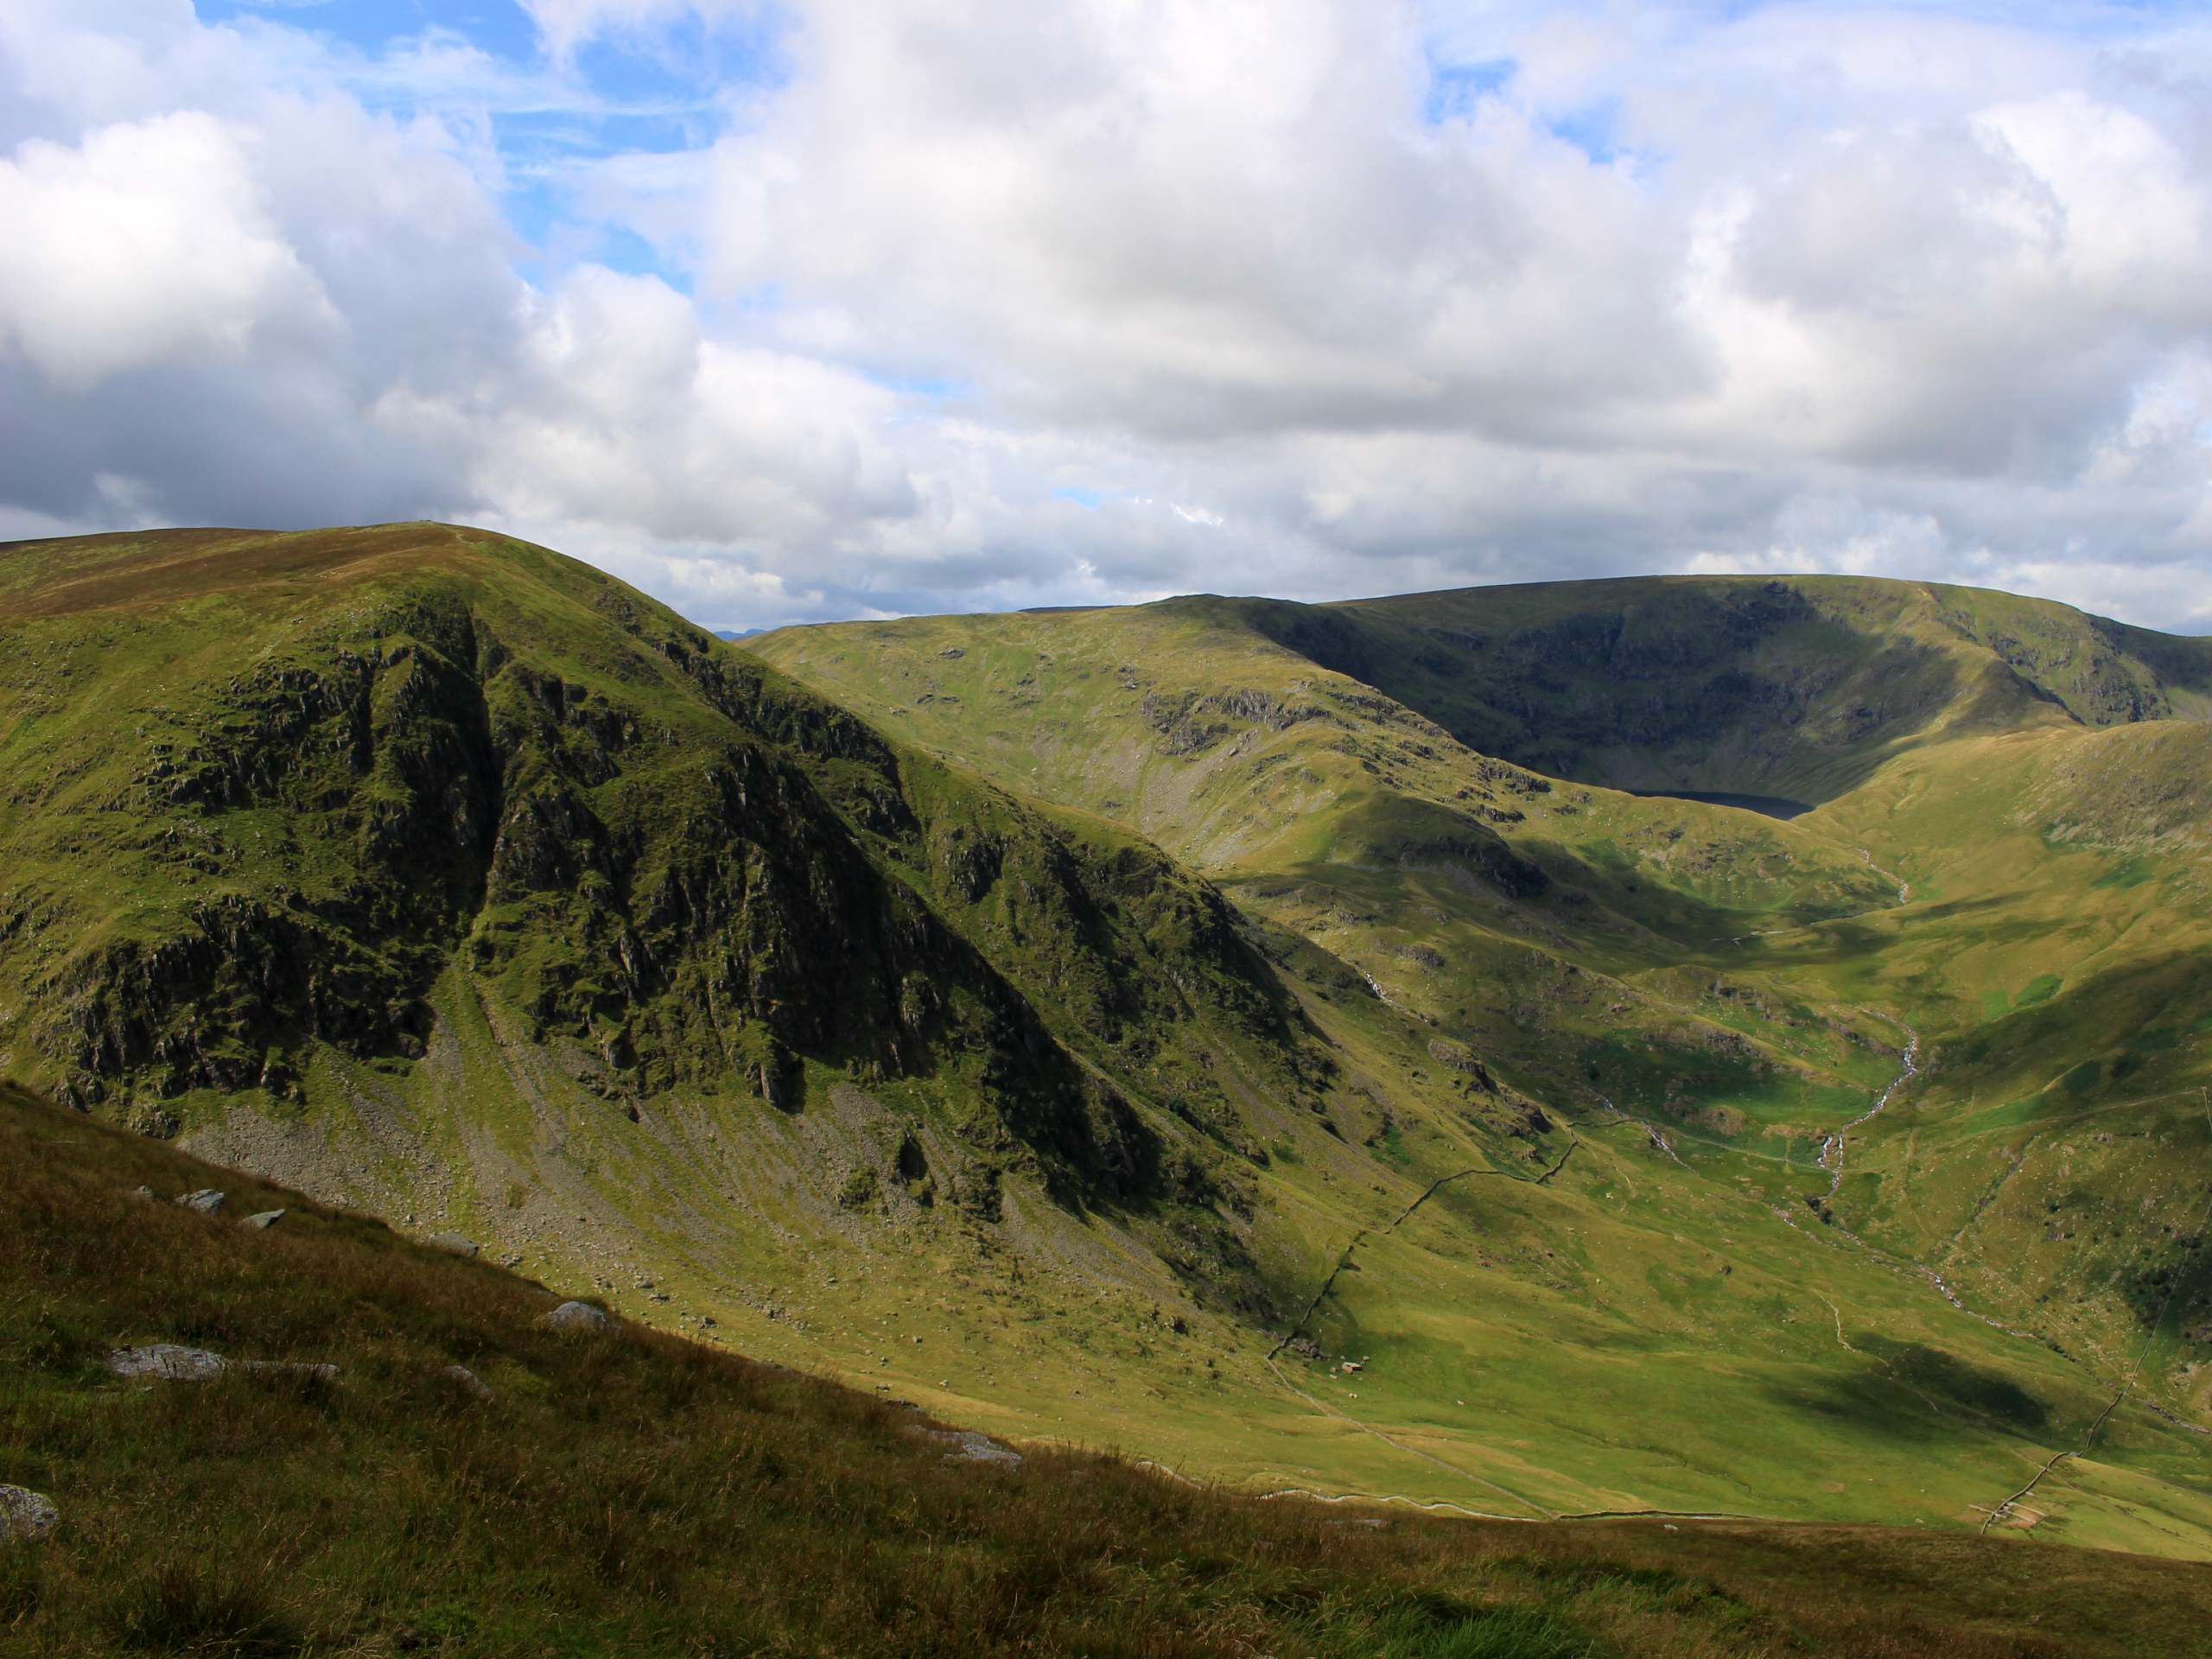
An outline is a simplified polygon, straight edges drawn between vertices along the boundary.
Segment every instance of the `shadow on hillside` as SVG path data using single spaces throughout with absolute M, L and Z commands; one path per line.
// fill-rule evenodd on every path
M 1899 745 L 1921 734 L 1973 690 L 1957 660 L 1931 644 L 1865 625 L 1848 640 L 1837 632 L 1836 619 L 1788 583 L 1576 584 L 1584 606 L 1562 609 L 1543 599 L 1544 588 L 1424 596 L 1344 607 L 1244 601 L 1247 625 L 1320 666 L 1359 680 L 1433 721 L 1466 747 L 1556 778 L 1608 787 L 1656 784 L 1644 760 L 1637 776 L 1621 776 L 1617 756 L 1654 757 L 1661 766 L 1724 753 L 1738 758 L 1721 775 L 1674 777 L 1667 788 L 1775 793 L 1779 780 L 1796 801 L 1816 806 L 1862 784 Z M 1769 659 L 1778 644 L 1790 668 Z
M 1951 1414 L 1962 1414 L 2002 1430 L 2031 1435 L 2049 1426 L 2050 1408 L 2002 1372 L 1973 1364 L 1944 1350 L 1865 1333 L 1853 1333 L 1853 1346 L 1868 1363 L 1804 1385 L 1775 1385 L 1767 1390 L 1771 1398 L 1794 1410 L 1829 1419 L 1859 1430 L 1893 1440 L 1942 1440 L 1956 1435 L 1957 1425 Z

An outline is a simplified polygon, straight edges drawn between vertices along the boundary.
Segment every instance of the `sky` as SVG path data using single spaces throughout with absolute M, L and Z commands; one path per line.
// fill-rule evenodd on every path
M 181 523 L 290 526 L 435 517 L 487 525 L 587 557 L 713 627 L 1231 592 L 1319 599 L 1500 582 L 1665 572 L 1848 572 L 1976 583 L 2054 597 L 2153 627 L 2212 631 L 2212 10 L 2182 4 L 1542 4 L 1477 0 L 5 0 L 0 29 L 0 538 Z

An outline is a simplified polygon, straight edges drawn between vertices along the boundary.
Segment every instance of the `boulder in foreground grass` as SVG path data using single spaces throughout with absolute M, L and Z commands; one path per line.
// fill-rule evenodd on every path
M 493 1390 L 467 1367 L 455 1363 L 443 1366 L 438 1374 L 475 1398 L 484 1402 L 493 1398 Z
M 0 1485 L 0 1537 L 31 1541 L 42 1540 L 53 1531 L 59 1521 L 59 1510 L 51 1498 L 42 1494 L 12 1485 Z
M 480 1248 L 476 1243 L 458 1234 L 446 1232 L 431 1235 L 426 1242 L 433 1248 L 449 1254 L 473 1259 L 478 1255 Z
M 219 1376 L 227 1369 L 228 1361 L 211 1351 L 171 1344 L 155 1344 L 111 1350 L 106 1358 L 107 1368 L 118 1377 L 131 1378 L 148 1376 L 175 1381 L 208 1381 Z
M 946 1446 L 945 1460 L 976 1462 L 1014 1469 L 1022 1466 L 1022 1454 L 977 1431 L 938 1428 L 924 1425 L 912 1425 L 905 1431 L 912 1436 Z
M 245 1224 L 257 1230 L 266 1230 L 280 1220 L 288 1213 L 286 1210 L 280 1208 L 249 1216 L 245 1218 Z
M 105 1362 L 111 1372 L 124 1378 L 151 1377 L 171 1381 L 206 1382 L 219 1377 L 234 1366 L 253 1375 L 295 1375 L 324 1382 L 334 1380 L 340 1368 L 329 1363 L 251 1360 L 236 1363 L 210 1351 L 172 1344 L 155 1344 L 111 1350 Z
M 211 1217 L 219 1213 L 226 1202 L 226 1195 L 219 1190 L 204 1189 L 182 1195 L 175 1201 L 181 1205 Z
M 596 1334 L 611 1333 L 619 1328 L 619 1322 L 605 1311 L 588 1303 L 570 1300 L 540 1317 L 536 1323 L 542 1328 L 557 1332 Z

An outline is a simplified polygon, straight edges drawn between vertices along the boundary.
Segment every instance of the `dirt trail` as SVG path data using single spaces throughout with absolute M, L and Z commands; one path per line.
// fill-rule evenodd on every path
M 1466 1179 L 1498 1178 L 1535 1185 L 1545 1185 L 1563 1169 L 1580 1142 L 1572 1123 L 1560 1120 L 1569 1139 L 1564 1151 L 1541 1173 L 1532 1177 L 1503 1167 L 1472 1166 L 1436 1178 L 1384 1226 L 1357 1230 L 1341 1252 L 1336 1264 L 1296 1321 L 1263 1357 L 1263 1362 L 1286 1390 L 1322 1414 L 1341 1421 L 1402 1453 L 1419 1459 L 1503 1497 L 1532 1512 L 1526 1516 L 1502 1515 L 1456 1504 L 1428 1503 L 1395 1494 L 1326 1493 L 1304 1488 L 1284 1488 L 1262 1494 L 1265 1497 L 1301 1497 L 1328 1503 L 1354 1500 L 1408 1503 L 1428 1509 L 1448 1507 L 1480 1518 L 1529 1521 L 1568 1518 L 1522 1494 L 1399 1440 L 1300 1387 L 1277 1363 L 1277 1357 L 1303 1330 L 1351 1262 L 1359 1245 L 1370 1237 L 1394 1233 L 1444 1186 Z
M 1598 1103 L 1618 1122 L 1632 1124 L 1643 1130 L 1653 1149 L 1663 1154 L 1682 1168 L 1689 1167 L 1675 1151 L 1674 1142 L 1659 1128 L 1649 1121 L 1634 1116 L 1621 1110 L 1608 1096 L 1598 1095 Z
M 1525 1499 L 1516 1498 L 1538 1511 L 1535 1516 L 1511 1515 L 1477 1509 L 1449 1500 L 1417 1498 L 1405 1494 L 1352 1491 L 1327 1491 L 1303 1486 L 1291 1485 L 1267 1489 L 1249 1494 L 1261 1501 L 1300 1498 L 1326 1504 L 1362 1503 L 1402 1506 L 1428 1513 L 1451 1512 L 1468 1518 L 1538 1525 L 1553 1516 Z M 1199 1481 L 1156 1459 L 1140 1458 L 1131 1459 L 1134 1467 L 1150 1471 L 1181 1486 L 1205 1491 L 1215 1486 L 1235 1492 L 1240 1489 L 1221 1483 Z M 1380 1433 L 1359 1423 L 1370 1433 Z
M 1557 1512 L 1526 1496 L 1402 1440 L 1298 1387 L 1270 1356 L 1265 1363 L 1286 1389 L 1322 1414 L 1337 1419 L 1400 1452 L 1502 1496 L 1531 1511 L 1535 1518 L 1559 1519 Z M 1516 1518 L 1501 1516 L 1494 1518 Z
M 1830 1185 L 1819 1211 L 1827 1230 L 1894 1271 L 1919 1275 L 1954 1308 L 2003 1333 L 2023 1340 L 2041 1341 L 2036 1333 L 2014 1327 L 1967 1305 L 1936 1268 L 1923 1262 L 1897 1256 L 1866 1241 L 1837 1215 L 1834 1204 L 1843 1174 L 1843 1160 L 1849 1131 L 1885 1110 L 1900 1090 L 1919 1076 L 1920 1036 L 1915 1029 L 1899 1020 L 1897 1024 L 1908 1033 L 1909 1040 L 1899 1071 L 1870 1109 L 1822 1140 L 1818 1165 L 1830 1173 Z
M 1839 1345 L 1847 1351 L 1856 1354 L 1861 1351 L 1849 1343 L 1845 1332 L 1840 1306 L 1823 1292 L 1815 1289 L 1814 1293 L 1828 1308 L 1833 1317 L 1836 1340 Z
M 1832 1175 L 1821 1215 L 1825 1225 L 1816 1229 L 1802 1228 L 1787 1210 L 1769 1210 L 1762 1201 L 1745 1194 L 1745 1199 L 1802 1234 L 1822 1238 L 1838 1249 L 1855 1247 L 1894 1273 L 1920 1277 L 1956 1310 L 2015 1338 L 2040 1343 L 2038 1334 L 2010 1325 L 1966 1304 L 1936 1268 L 1898 1256 L 1867 1243 L 1836 1215 L 1832 1203 L 1840 1187 L 1847 1133 L 1889 1107 L 1899 1090 L 1918 1076 L 1919 1034 L 1909 1024 L 1895 1021 L 1910 1038 L 1900 1070 L 1870 1109 L 1822 1141 L 1818 1163 Z M 1618 1121 L 1641 1128 L 1655 1148 L 1683 1164 L 1670 1139 L 1648 1121 L 1622 1112 L 1609 1098 L 1600 1096 L 1599 1102 Z M 1677 1137 L 1727 1151 L 1739 1151 L 1723 1143 L 1677 1132 Z M 1769 1157 L 1773 1155 L 1752 1153 L 1742 1155 Z M 1842 1338 L 1839 1313 L 1838 1335 Z
M 1491 1176 L 1544 1185 L 1563 1168 L 1580 1141 L 1568 1122 L 1569 1145 L 1544 1173 L 1532 1178 L 1505 1169 L 1477 1166 L 1437 1178 L 1387 1224 L 1358 1230 L 1296 1323 L 1265 1356 L 1264 1362 L 1287 1390 L 1324 1414 L 1344 1422 L 1396 1449 L 1524 1506 L 1542 1520 L 1655 1519 L 1773 1521 L 1785 1518 L 1728 1511 L 1649 1510 L 1557 1511 L 1393 1436 L 1300 1388 L 1275 1362 L 1277 1355 L 1303 1331 L 1365 1240 L 1395 1232 L 1446 1184 Z M 2024 1503 L 2058 1463 L 2088 1453 L 2112 1415 L 2134 1389 L 2141 1366 L 2175 1293 L 2171 1287 L 2121 1385 L 2093 1422 L 2078 1447 L 2052 1452 L 2024 1485 L 1989 1510 L 1979 1530 L 1982 1535 Z M 1829 1211 L 1823 1212 L 1827 1226 L 1808 1231 L 1831 1234 L 1837 1248 L 1856 1247 L 1893 1271 L 1923 1277 L 1955 1309 L 2014 1338 L 2032 1341 L 2039 1338 L 1967 1306 L 1936 1269 L 1869 1245 Z M 1819 1163 L 1831 1173 L 1830 1200 L 1840 1188 L 1848 1132 L 1885 1110 L 1920 1073 L 1921 1036 L 1900 1020 L 1909 1040 L 1897 1073 L 1869 1109 L 1824 1140 Z M 1498 1515 L 1440 1500 L 1426 1502 L 1396 1494 L 1332 1493 L 1287 1486 L 1262 1495 L 1332 1503 L 1363 1501 L 1455 1511 L 1484 1518 L 1527 1520 L 1530 1517 Z M 1681 1162 L 1670 1142 L 1655 1126 L 1623 1112 L 1607 1098 L 1599 1102 L 1615 1119 L 1643 1128 L 1654 1147 Z M 1821 1294 L 1834 1319 L 1836 1340 L 1844 1349 L 1858 1352 L 1846 1335 L 1840 1307 Z M 2199 1433 L 2209 1433 L 2145 1400 L 2145 1406 L 2173 1425 Z M 1942 1409 L 1923 1392 L 1897 1380 L 1940 1415 Z M 2197 1230 L 2212 1222 L 2212 1198 L 2208 1198 Z M 2212 1126 L 2212 1096 L 2205 1096 L 2208 1128 Z

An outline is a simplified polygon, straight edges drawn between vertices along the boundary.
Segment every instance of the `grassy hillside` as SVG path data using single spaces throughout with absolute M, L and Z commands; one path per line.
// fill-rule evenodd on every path
M 0 550 L 0 1071 L 105 1118 L 424 1235 L 454 1231 L 563 1293 L 1033 1442 L 1115 1446 L 1248 1489 L 1417 1501 L 1522 1522 L 1621 1512 L 1900 1524 L 2212 1558 L 2199 1237 L 2200 908 L 2191 725 L 2084 726 L 2045 696 L 1962 701 L 1851 756 L 1866 779 L 1795 822 L 1556 777 L 1467 747 L 1440 719 L 1288 645 L 1243 601 L 801 631 L 736 650 L 574 561 L 473 531 L 405 524 L 297 537 L 184 531 Z M 2126 1124 L 2073 1135 L 2074 1109 Z
M 1007 1325 L 1009 1346 L 1051 1357 L 1040 1387 L 1057 1398 L 1071 1370 L 1141 1359 L 1203 1319 L 1248 1329 L 1302 1287 L 1248 1150 L 1272 1141 L 1319 1169 L 1352 1156 L 1326 1125 L 1336 1064 L 1219 894 L 1120 828 L 1037 808 L 907 753 L 592 569 L 541 550 L 441 525 L 298 536 L 197 532 L 23 545 L 0 553 L 7 798 L 0 804 L 0 1068 L 108 1117 L 423 1227 L 464 1231 L 498 1254 L 699 1332 L 741 1321 L 834 1345 L 840 1363 L 943 1385 L 958 1332 Z M 944 1344 L 891 1362 L 884 1322 L 904 1317 Z M 836 1311 L 809 1317 L 817 1284 Z
M 1840 1528 L 1599 1522 L 1532 1528 L 1293 1501 L 1268 1503 L 1185 1485 L 1106 1457 L 1028 1446 L 1018 1467 L 953 1459 L 907 1408 L 629 1326 L 610 1336 L 550 1332 L 536 1323 L 556 1300 L 533 1282 L 413 1244 L 384 1227 L 0 1090 L 0 1479 L 51 1495 L 61 1519 L 44 1541 L 0 1541 L 0 1650 L 23 1656 L 416 1654 L 1250 1655 L 1598 1659 L 1602 1656 L 2126 1656 L 2203 1653 L 2212 1568 L 2108 1553 L 2014 1549 L 1965 1536 Z M 232 1369 L 214 1381 L 118 1382 L 104 1363 L 111 1347 L 156 1341 L 191 1344 L 229 1357 L 335 1365 L 334 1376 Z M 228 1189 L 226 1211 L 211 1218 L 161 1200 L 212 1184 Z M 284 1217 L 264 1231 L 237 1217 L 281 1205 Z M 482 1397 L 444 1374 L 457 1364 L 489 1391 Z
M 1025 988 L 1082 999 L 1093 1027 L 1111 1024 L 1096 982 L 1076 991 L 1079 957 L 1134 965 L 1167 942 L 1208 1011 L 1272 1035 L 1264 969 L 1241 951 L 1211 900 L 1121 836 L 1090 840 L 925 766 L 914 777 L 864 727 L 772 680 L 606 578 L 544 551 L 427 526 L 333 537 L 128 539 L 17 550 L 0 562 L 0 621 L 10 628 L 6 916 L 14 964 L 29 976 L 20 1065 L 68 1096 L 160 1121 L 188 1113 L 194 1088 L 296 1096 L 306 1040 L 364 1059 L 420 1058 L 434 984 L 455 960 L 529 1022 L 531 1039 L 569 1043 L 580 1079 L 617 1103 L 721 1078 L 746 1082 L 772 1104 L 804 1089 L 802 1055 L 873 1079 L 976 1067 L 966 1081 L 1052 1177 L 1078 1191 L 1120 1192 L 1138 1179 L 1141 1135 L 1040 1028 Z M 1037 947 L 984 961 L 969 935 L 1027 927 Z M 1141 973 L 1128 1014 L 1169 1027 L 1186 1008 L 1144 1001 Z
M 1366 1239 L 1317 1313 L 1329 1352 L 1391 1353 L 1357 1384 L 1357 1420 L 1555 1509 L 1578 1501 L 1547 1482 L 1570 1471 L 1677 1505 L 1813 1505 L 1981 1525 L 1976 1434 L 2016 1434 L 2068 1457 L 2000 1520 L 2191 1551 L 2201 1548 L 2212 1300 L 2200 1250 L 2212 1154 L 2198 1088 L 2212 1078 L 2202 785 L 2212 728 L 2177 717 L 2202 711 L 2199 642 L 2162 639 L 2030 601 L 1894 583 L 1665 582 L 1498 590 L 1324 608 L 1205 599 L 1071 615 L 932 619 L 791 631 L 753 643 L 759 654 L 933 751 L 1050 799 L 1122 817 L 1213 877 L 1252 915 L 1351 968 L 1373 1021 L 1409 1039 L 1391 1087 L 1397 1147 L 1420 1146 L 1434 1082 L 1470 1057 L 1575 1127 L 1583 1159 L 1530 1211 L 1499 1187 L 1454 1185 L 1408 1224 Z M 1793 821 L 1588 786 L 1516 764 L 1548 757 L 1559 770 L 1649 787 L 1788 793 L 1826 805 Z M 1517 1485 L 1493 1455 L 1502 1425 L 1525 1458 Z M 1756 1433 L 1705 1436 L 1720 1400 Z M 1810 1368 L 1764 1376 L 1751 1351 Z

